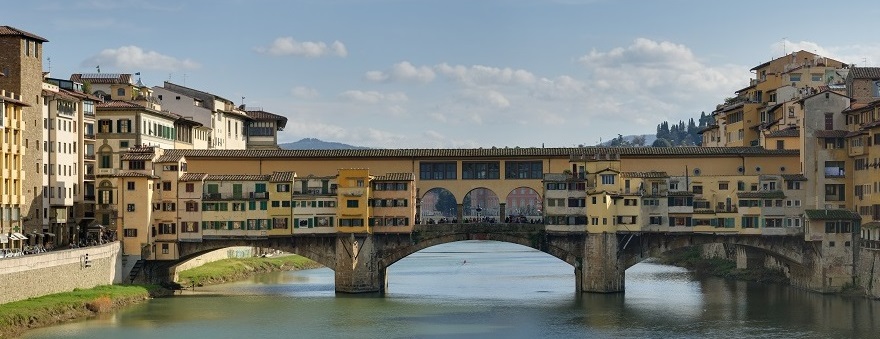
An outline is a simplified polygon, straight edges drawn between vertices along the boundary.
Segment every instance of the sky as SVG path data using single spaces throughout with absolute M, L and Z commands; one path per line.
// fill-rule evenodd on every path
M 880 66 L 880 43 L 876 36 L 880 7 L 873 1 L 752 1 L 723 2 L 699 0 L 297 0 L 45 0 L 8 3 L 0 25 L 9 25 L 41 36 L 50 41 L 44 45 L 44 69 L 59 79 L 77 73 L 141 73 L 141 81 L 151 87 L 170 81 L 289 118 L 286 129 L 279 134 L 279 143 L 311 138 L 377 148 L 572 147 L 595 145 L 621 135 L 654 133 L 659 122 L 695 119 L 749 84 L 753 67 L 796 50 L 805 50 L 858 66 Z

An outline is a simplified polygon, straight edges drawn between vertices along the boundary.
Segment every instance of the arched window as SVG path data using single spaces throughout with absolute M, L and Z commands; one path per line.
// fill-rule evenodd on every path
M 124 88 L 120 88 L 118 89 L 117 90 L 117 96 L 121 97 L 125 97 L 125 90 Z

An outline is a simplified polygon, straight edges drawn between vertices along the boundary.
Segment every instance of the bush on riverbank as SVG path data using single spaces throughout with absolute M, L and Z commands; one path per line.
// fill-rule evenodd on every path
M 149 299 L 151 295 L 161 294 L 162 288 L 152 285 L 106 285 L 88 289 L 76 289 L 72 291 L 23 300 L 0 305 L 0 338 L 16 336 L 28 329 L 59 323 L 73 319 L 86 317 L 109 311 L 116 308 Z
M 274 257 L 231 258 L 208 263 L 201 266 L 186 270 L 179 273 L 179 283 L 185 287 L 194 285 L 198 286 L 214 284 L 238 280 L 260 273 L 279 271 L 284 271 L 317 268 L 322 266 L 313 261 L 298 255 L 283 255 Z
M 789 280 L 782 271 L 764 268 L 754 269 L 737 269 L 734 261 L 721 258 L 703 258 L 700 247 L 691 247 L 670 252 L 662 256 L 661 261 L 667 264 L 684 267 L 693 271 L 699 276 L 713 276 L 725 278 L 765 283 L 780 283 L 787 284 Z

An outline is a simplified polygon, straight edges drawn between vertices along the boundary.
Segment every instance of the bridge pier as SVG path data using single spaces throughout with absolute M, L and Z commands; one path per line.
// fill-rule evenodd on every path
M 736 246 L 736 269 L 750 269 L 761 268 L 764 266 L 765 254 L 759 250 L 752 248 L 744 246 Z
M 577 292 L 609 293 L 624 292 L 624 276 L 625 268 L 622 262 L 618 257 L 618 236 L 614 233 L 588 233 L 585 238 L 582 261 L 575 267 L 576 285 Z
M 380 266 L 374 236 L 367 234 L 350 234 L 337 236 L 335 249 L 336 253 L 336 263 L 334 268 L 336 292 L 349 293 L 360 293 L 383 292 L 386 285 L 386 268 Z

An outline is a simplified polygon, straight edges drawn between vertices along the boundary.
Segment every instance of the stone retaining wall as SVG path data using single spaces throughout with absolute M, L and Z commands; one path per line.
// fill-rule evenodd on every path
M 51 294 L 71 291 L 76 288 L 91 288 L 96 286 L 113 284 L 122 282 L 121 254 L 119 241 L 108 244 L 74 249 L 55 251 L 18 257 L 0 259 L 0 304 Z
M 868 296 L 874 298 L 880 298 L 880 251 L 876 250 L 868 249 L 863 248 L 860 252 L 856 268 L 856 273 L 858 281 L 858 285 L 864 288 Z

